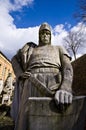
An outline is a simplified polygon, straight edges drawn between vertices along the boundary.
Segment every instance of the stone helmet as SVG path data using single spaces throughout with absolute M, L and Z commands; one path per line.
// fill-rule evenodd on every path
M 39 29 L 39 45 L 42 45 L 40 35 L 43 30 L 48 30 L 50 33 L 51 36 L 51 27 L 50 26 L 47 22 L 43 22 L 45 23 L 42 23 Z M 51 43 L 51 37 L 50 38 L 50 45 Z
M 43 30 L 48 30 L 51 34 L 51 29 L 50 25 L 46 22 L 45 22 L 42 24 L 41 25 L 39 29 L 39 33 Z

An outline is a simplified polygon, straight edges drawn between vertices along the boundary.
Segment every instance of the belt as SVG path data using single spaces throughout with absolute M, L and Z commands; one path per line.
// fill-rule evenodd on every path
M 42 67 L 44 68 L 40 67 L 42 68 L 36 68 L 28 69 L 28 72 L 35 73 L 58 73 L 59 72 L 59 68 L 50 68 Z

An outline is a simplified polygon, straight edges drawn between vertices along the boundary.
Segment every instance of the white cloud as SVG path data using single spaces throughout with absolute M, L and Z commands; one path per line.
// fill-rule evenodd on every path
M 31 6 L 33 4 L 34 0 L 13 0 L 12 4 L 11 2 L 12 7 L 11 5 L 11 10 L 18 10 L 22 8 L 22 6 Z
M 0 7 L 8 11 L 14 10 L 18 10 L 22 8 L 24 6 L 31 6 L 33 4 L 34 0 L 0 0 Z
M 37 35 L 35 35 L 34 31 L 36 32 L 37 29 L 38 31 L 38 27 L 30 28 L 25 28 L 23 29 L 19 28 L 21 29 L 16 28 L 16 27 L 13 22 L 14 20 L 14 19 L 10 14 L 9 12 L 14 9 L 16 10 L 21 7 L 22 9 L 22 6 L 28 5 L 32 5 L 30 4 L 34 1 L 32 0 L 20 0 L 14 1 L 14 4 L 10 3 L 10 1 L 8 0 L 0 0 L 0 50 L 8 56 L 11 57 L 13 56 L 14 52 L 18 51 L 16 50 L 18 49 L 26 42 L 30 40 L 31 40 L 32 37 L 33 41 L 33 42 L 37 42 L 35 37 L 37 37 Z M 34 40 L 32 35 L 31 35 L 31 31 L 34 36 Z
M 63 24 L 59 24 L 61 25 L 56 25 L 52 32 L 53 33 L 52 38 L 52 44 L 55 45 L 62 45 L 63 43 L 63 39 L 66 35 L 67 37 L 67 31 L 65 29 Z
M 33 4 L 33 0 L 14 0 L 13 4 L 12 2 L 11 4 L 10 0 L 0 0 L 0 50 L 9 58 L 11 58 L 16 52 L 16 51 L 20 48 L 26 43 L 31 41 L 37 43 L 38 45 L 38 32 L 39 26 L 34 27 L 22 28 L 17 28 L 14 23 L 13 24 L 14 19 L 10 14 L 9 12 L 14 10 L 18 10 L 22 8 L 22 6 L 31 6 L 29 5 Z M 68 33 L 65 29 L 65 26 L 61 24 L 60 25 L 56 25 L 52 30 L 52 44 L 55 45 L 62 45 L 63 41 L 63 39 L 67 34 Z M 75 26 L 75 31 L 77 28 L 77 26 Z M 86 49 L 84 49 L 84 52 L 86 52 Z M 66 25 L 67 27 L 67 24 Z
M 33 0 L 14 0 L 15 5 L 26 6 L 24 5 L 32 4 Z
M 56 35 L 56 32 L 58 34 L 63 32 L 63 29 L 65 32 L 64 25 L 62 24 L 58 25 L 57 24 L 53 30 L 53 31 Z
M 70 30 L 76 32 L 80 31 L 82 33 L 83 45 L 78 49 L 77 56 L 78 57 L 84 54 L 86 54 L 86 25 L 82 23 L 79 23 Z M 77 37 L 80 38 L 80 37 L 81 36 Z

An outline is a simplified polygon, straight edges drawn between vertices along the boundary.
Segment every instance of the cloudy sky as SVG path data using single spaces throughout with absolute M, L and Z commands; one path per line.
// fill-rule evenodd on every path
M 24 44 L 31 41 L 36 43 L 37 45 L 38 43 L 38 31 L 40 24 L 44 22 L 48 22 L 52 27 L 52 44 L 55 45 L 62 45 L 63 41 L 62 39 L 66 36 L 69 30 L 73 29 L 77 30 L 77 28 L 79 28 L 80 23 L 77 22 L 75 18 L 74 20 L 73 14 L 76 12 L 77 6 L 77 1 L 79 0 L 0 0 L 0 51 L 1 51 L 10 59 L 16 54 L 17 50 L 21 48 Z M 82 50 L 79 50 L 78 55 L 84 54 L 86 51 L 85 47 L 82 52 Z

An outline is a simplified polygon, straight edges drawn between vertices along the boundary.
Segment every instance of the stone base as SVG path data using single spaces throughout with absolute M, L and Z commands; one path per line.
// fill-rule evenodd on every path
M 65 106 L 64 109 L 63 113 L 59 108 L 60 107 L 57 107 L 53 99 L 45 97 L 30 97 L 28 100 L 28 106 L 29 110 L 28 115 L 28 130 L 84 130 L 85 122 L 86 108 L 86 104 L 84 99 L 74 100 L 72 104 L 68 106 Z

